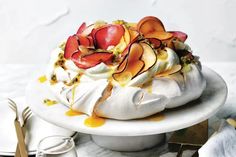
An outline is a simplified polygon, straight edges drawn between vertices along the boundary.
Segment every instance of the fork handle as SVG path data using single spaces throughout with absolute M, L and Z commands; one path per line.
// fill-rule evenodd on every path
M 21 157 L 20 153 L 19 144 L 18 142 L 17 145 L 15 153 L 15 157 Z M 25 125 L 22 126 L 23 134 L 24 139 L 25 138 L 25 134 L 26 130 Z
M 22 129 L 19 121 L 15 120 L 15 123 L 14 121 L 17 136 L 18 140 L 19 149 L 20 151 L 21 157 L 28 157 L 28 154 L 24 140 L 24 137 Z

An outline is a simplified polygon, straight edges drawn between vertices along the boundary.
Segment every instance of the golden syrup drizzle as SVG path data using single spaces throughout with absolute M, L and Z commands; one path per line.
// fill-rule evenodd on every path
M 67 116 L 76 116 L 83 115 L 83 113 L 81 112 L 70 109 L 71 110 L 69 110 L 64 114 Z
M 46 82 L 47 80 L 47 78 L 44 74 L 42 77 L 41 75 L 38 79 L 39 82 L 42 83 Z
M 45 105 L 50 106 L 52 106 L 58 103 L 57 101 L 48 99 L 44 99 L 44 101 L 43 101 Z
M 93 115 L 85 119 L 84 124 L 85 125 L 89 127 L 94 127 L 92 128 L 96 127 L 99 127 L 105 124 L 105 119 L 97 116 L 95 115 Z
M 165 115 L 162 113 L 157 113 L 157 114 L 144 118 L 144 120 L 152 121 L 156 121 L 157 122 L 165 119 Z

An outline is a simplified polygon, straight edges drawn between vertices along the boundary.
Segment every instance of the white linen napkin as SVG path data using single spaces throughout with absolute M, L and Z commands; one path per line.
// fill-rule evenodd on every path
M 225 121 L 222 121 L 222 122 L 217 132 L 214 133 L 211 137 L 199 150 L 199 157 L 235 157 L 236 155 L 236 131 L 234 127 L 230 125 Z

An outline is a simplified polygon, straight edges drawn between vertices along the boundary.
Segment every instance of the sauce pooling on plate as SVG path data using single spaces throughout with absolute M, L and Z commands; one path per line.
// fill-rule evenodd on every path
M 78 116 L 84 114 L 81 112 L 79 112 L 71 109 L 69 110 L 65 113 L 65 115 L 70 116 Z
M 97 115 L 93 115 L 85 119 L 84 124 L 89 127 L 99 127 L 103 125 L 104 125 L 105 121 L 105 119 L 100 117 L 95 116 Z

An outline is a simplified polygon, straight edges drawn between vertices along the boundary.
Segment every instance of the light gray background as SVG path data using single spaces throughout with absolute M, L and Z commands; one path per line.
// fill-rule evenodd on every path
M 110 20 L 123 19 L 136 22 L 142 17 L 148 15 L 153 15 L 159 17 L 164 23 L 167 30 L 180 30 L 186 32 L 189 36 L 187 41 L 193 49 L 195 54 L 200 56 L 202 61 L 236 61 L 236 21 L 234 16 L 236 13 L 236 0 L 180 0 L 176 1 L 172 0 L 49 0 L 0 0 L 0 63 L 47 63 L 52 49 L 56 47 L 60 41 L 67 38 L 70 34 L 75 33 L 80 24 L 84 21 L 92 22 L 98 19 Z

